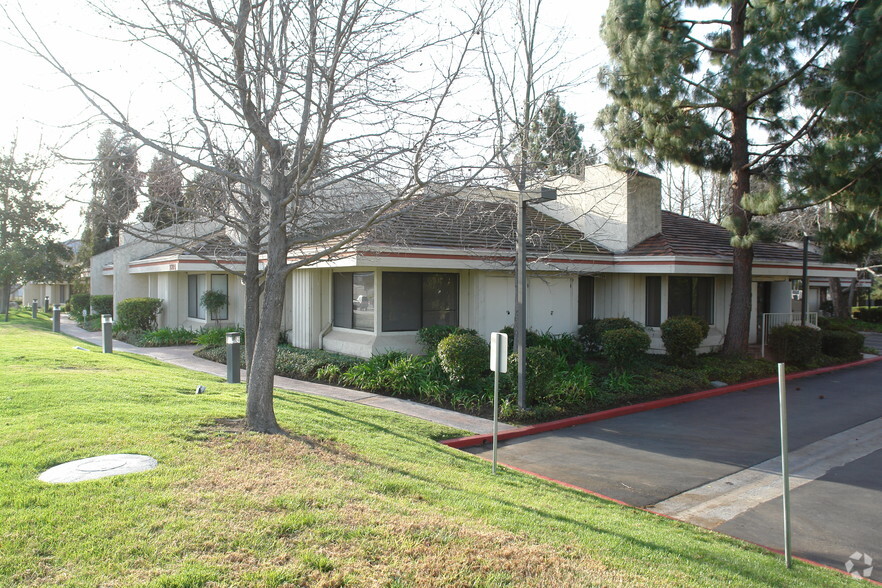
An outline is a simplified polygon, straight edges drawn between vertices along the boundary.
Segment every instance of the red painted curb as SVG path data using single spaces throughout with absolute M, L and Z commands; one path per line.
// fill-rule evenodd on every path
M 625 502 L 579 486 L 565 482 L 524 469 L 498 462 L 500 466 L 571 489 L 627 507 L 646 512 L 650 514 L 697 527 L 704 528 L 668 515 L 656 512 L 649 509 L 635 506 Z M 794 555 L 792 558 L 807 564 L 835 571 L 844 575 L 851 576 L 847 571 L 832 566 Z M 712 529 L 705 529 L 715 533 L 736 539 L 783 556 L 784 551 L 751 541 L 728 535 Z M 870 583 L 882 586 L 882 583 L 870 578 L 861 578 Z M 882 360 L 881 356 L 871 361 L 877 361 Z M 859 365 L 859 361 L 848 365 Z
M 503 441 L 608 419 L 657 409 L 714 397 L 776 383 L 778 377 L 770 377 L 761 379 L 693 393 L 636 404 L 524 427 L 515 430 L 498 433 L 498 440 Z M 857 367 L 881 361 L 882 356 L 849 363 L 815 369 L 788 375 L 785 379 L 792 380 L 827 373 L 853 367 Z M 441 443 L 450 447 L 460 449 L 477 446 L 492 440 L 492 434 L 483 434 L 442 441 Z

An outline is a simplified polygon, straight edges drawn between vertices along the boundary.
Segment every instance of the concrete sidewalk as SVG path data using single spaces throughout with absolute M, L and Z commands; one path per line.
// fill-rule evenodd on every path
M 407 400 L 366 392 L 278 376 L 275 376 L 274 387 L 297 392 L 376 407 L 477 434 L 491 434 L 493 425 L 491 420 L 464 414 Z M 209 374 L 226 379 L 226 365 L 193 356 L 196 346 L 183 346 L 144 348 L 113 340 L 113 350 L 147 356 L 169 364 L 191 370 Z M 72 320 L 62 315 L 61 324 L 62 333 L 78 339 L 102 347 L 102 333 L 83 330 Z M 499 431 L 511 430 L 517 428 L 500 422 Z M 243 369 L 242 376 L 244 381 L 248 373 Z

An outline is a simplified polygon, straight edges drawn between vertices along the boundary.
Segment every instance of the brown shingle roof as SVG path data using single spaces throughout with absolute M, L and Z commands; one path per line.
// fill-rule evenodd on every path
M 706 256 L 732 258 L 733 249 L 730 243 L 731 233 L 724 227 L 662 210 L 662 232 L 643 241 L 625 254 L 636 256 Z M 769 261 L 801 262 L 803 253 L 800 249 L 779 243 L 755 243 L 754 248 L 754 258 Z M 810 252 L 809 261 L 820 261 L 820 255 Z
M 195 255 L 203 257 L 221 259 L 231 259 L 244 256 L 245 252 L 238 246 L 223 232 L 219 232 L 197 239 L 192 240 L 180 246 L 174 246 L 146 256 L 138 260 L 140 261 L 155 258 L 162 258 L 170 256 L 178 256 Z
M 515 247 L 516 223 L 516 205 L 509 200 L 491 201 L 442 197 L 412 203 L 396 215 L 368 231 L 359 242 L 357 248 L 386 247 L 421 248 L 441 248 L 467 250 L 513 251 Z M 607 250 L 584 238 L 581 232 L 528 206 L 525 216 L 528 254 L 564 253 L 584 255 L 611 254 Z

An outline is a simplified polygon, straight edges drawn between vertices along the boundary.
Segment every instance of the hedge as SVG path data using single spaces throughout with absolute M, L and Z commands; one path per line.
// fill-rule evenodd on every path
M 835 358 L 854 359 L 860 359 L 864 343 L 864 336 L 854 331 L 837 329 L 821 331 L 821 347 L 824 354 Z
M 853 310 L 853 317 L 864 322 L 877 323 L 882 323 L 882 307 L 855 307 Z
M 632 329 L 642 330 L 642 326 L 638 323 L 626 317 L 620 317 L 616 318 L 591 319 L 579 327 L 578 334 L 579 340 L 587 352 L 597 352 L 601 350 L 603 334 L 608 331 L 631 328 Z
M 69 302 L 72 314 L 77 317 L 81 317 L 83 310 L 89 311 L 91 298 L 90 294 L 75 294 L 70 297 Z
M 113 295 L 95 295 L 91 297 L 90 305 L 91 303 L 92 314 L 100 315 L 113 314 Z
M 821 343 L 822 335 L 820 330 L 809 326 L 783 325 L 770 330 L 768 338 L 768 344 L 777 361 L 806 365 L 818 358 L 822 351 Z
M 438 345 L 437 352 L 441 367 L 454 385 L 467 385 L 477 380 L 483 373 L 489 369 L 489 344 L 483 340 L 480 336 L 467 333 L 455 333 L 444 338 Z
M 609 362 L 614 369 L 621 370 L 628 364 L 637 360 L 647 351 L 651 343 L 650 337 L 643 329 L 628 327 L 629 328 L 614 329 L 603 332 L 601 339 L 602 349 L 601 353 Z
M 156 318 L 162 304 L 162 300 L 155 298 L 130 298 L 120 302 L 117 306 L 117 322 L 121 329 L 130 330 L 150 331 L 156 329 Z

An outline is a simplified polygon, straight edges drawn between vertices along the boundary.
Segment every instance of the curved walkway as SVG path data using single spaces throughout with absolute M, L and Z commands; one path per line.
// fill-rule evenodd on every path
M 491 434 L 493 424 L 491 420 L 473 416 L 408 400 L 334 386 L 305 381 L 279 376 L 275 376 L 274 386 L 277 388 L 380 408 L 477 434 Z M 166 363 L 187 369 L 226 378 L 226 365 L 193 356 L 196 345 L 165 347 L 145 348 L 114 340 L 113 345 L 114 351 L 126 352 L 150 357 Z M 79 327 L 76 322 L 62 315 L 61 326 L 62 333 L 78 339 L 102 347 L 102 336 L 100 332 L 90 332 Z M 500 422 L 499 429 L 502 431 L 518 428 Z M 247 374 L 246 370 L 242 370 L 242 379 L 246 378 Z

